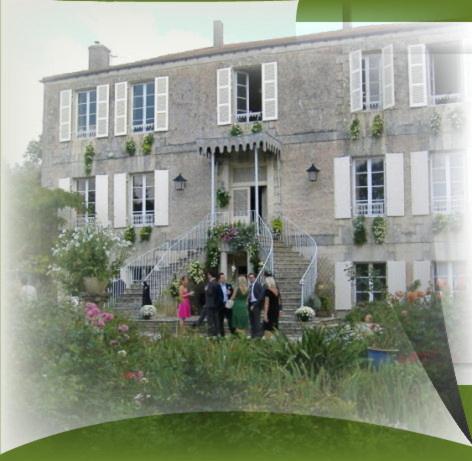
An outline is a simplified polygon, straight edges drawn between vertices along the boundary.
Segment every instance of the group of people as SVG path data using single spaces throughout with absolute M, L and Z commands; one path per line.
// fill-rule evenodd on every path
M 270 334 L 277 329 L 281 308 L 280 293 L 276 285 L 274 278 L 270 276 L 266 277 L 264 286 L 258 281 L 255 274 L 251 273 L 246 276 L 240 275 L 237 280 L 237 286 L 233 288 L 227 281 L 224 273 L 215 274 L 210 271 L 207 275 L 207 283 L 204 290 L 204 302 L 199 318 L 193 327 L 201 326 L 206 318 L 208 325 L 208 335 L 212 337 L 225 336 L 225 319 L 229 330 L 233 334 L 245 334 L 249 327 L 251 338 L 259 338 Z M 182 328 L 191 314 L 191 305 L 190 298 L 195 294 L 188 289 L 189 281 L 188 276 L 183 276 L 180 281 L 179 292 L 179 304 L 177 310 L 177 315 Z

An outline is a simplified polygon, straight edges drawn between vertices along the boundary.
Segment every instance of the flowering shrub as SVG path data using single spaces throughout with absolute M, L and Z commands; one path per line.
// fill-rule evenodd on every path
M 140 310 L 140 315 L 143 317 L 141 318 L 149 319 L 155 316 L 156 314 L 156 310 L 154 306 L 152 305 L 143 305 Z
M 85 308 L 85 315 L 88 322 L 92 325 L 97 327 L 101 329 L 105 327 L 105 325 L 109 322 L 114 318 L 113 314 L 109 312 L 101 311 L 98 306 L 94 303 L 86 303 Z
M 88 225 L 74 230 L 65 230 L 61 233 L 55 246 L 52 251 L 53 259 L 53 264 L 50 268 L 50 273 L 68 290 L 74 293 L 83 291 L 83 277 L 95 277 L 103 281 L 110 279 L 117 274 L 127 255 L 131 243 L 109 229 L 93 225 Z
M 197 285 L 202 284 L 205 280 L 205 272 L 202 265 L 199 261 L 193 261 L 189 264 L 188 269 L 188 275 L 191 281 Z
M 308 321 L 314 318 L 315 316 L 315 311 L 311 307 L 305 306 L 300 306 L 295 312 L 295 314 L 298 320 L 303 321 Z

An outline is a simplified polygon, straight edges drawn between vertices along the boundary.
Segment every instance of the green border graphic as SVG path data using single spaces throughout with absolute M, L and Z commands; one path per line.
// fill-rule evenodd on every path
M 255 460 L 266 461 L 285 460 L 348 460 L 417 461 L 421 460 L 438 461 L 471 460 L 472 448 L 444 440 L 395 429 L 355 422 L 309 416 L 256 413 L 199 413 L 145 417 L 92 426 L 52 436 L 12 450 L 0 456 L 2 461 L 89 461 L 137 461 L 160 460 L 164 461 Z M 472 422 L 472 386 L 460 386 L 461 395 L 468 414 L 469 421 Z

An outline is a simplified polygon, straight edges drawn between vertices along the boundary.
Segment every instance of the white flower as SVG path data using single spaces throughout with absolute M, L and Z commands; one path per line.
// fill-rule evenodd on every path
M 121 357 L 125 357 L 127 356 L 127 352 L 124 350 L 120 350 L 116 353 Z
M 147 378 L 146 377 L 142 377 L 140 381 L 141 384 L 147 384 L 149 382 Z

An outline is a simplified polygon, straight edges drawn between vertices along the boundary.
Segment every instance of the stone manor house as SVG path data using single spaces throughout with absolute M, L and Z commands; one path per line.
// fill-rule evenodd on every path
M 334 307 L 344 312 L 357 302 L 377 299 L 385 285 L 392 294 L 418 279 L 424 289 L 436 278 L 443 278 L 454 291 L 463 290 L 466 273 L 465 230 L 457 222 L 466 205 L 466 139 L 462 127 L 471 90 L 471 70 L 464 25 L 414 24 L 366 26 L 310 35 L 224 45 L 222 22 L 214 21 L 214 46 L 120 65 L 110 65 L 110 50 L 98 42 L 89 47 L 89 69 L 44 78 L 44 100 L 42 184 L 82 193 L 88 211 L 70 218 L 76 225 L 94 221 L 121 230 L 152 226 L 151 239 L 135 246 L 134 282 L 141 280 L 171 246 L 178 243 L 179 257 L 168 260 L 168 269 L 175 273 L 186 254 L 201 250 L 196 242 L 219 219 L 256 223 L 261 234 L 262 259 L 280 281 L 291 276 L 305 284 L 305 300 L 312 292 L 315 278 L 334 285 Z M 246 258 L 222 252 L 221 267 L 228 272 L 233 265 L 240 273 L 251 269 Z M 358 216 L 363 216 L 368 241 L 362 245 L 353 244 L 353 224 Z M 374 217 L 382 217 L 387 226 L 383 243 L 375 243 L 371 230 Z M 274 242 L 267 230 L 278 216 L 284 224 L 282 242 Z M 84 152 L 90 144 L 94 152 L 91 173 L 85 174 Z M 229 193 L 229 204 L 223 209 L 216 197 L 218 190 Z

